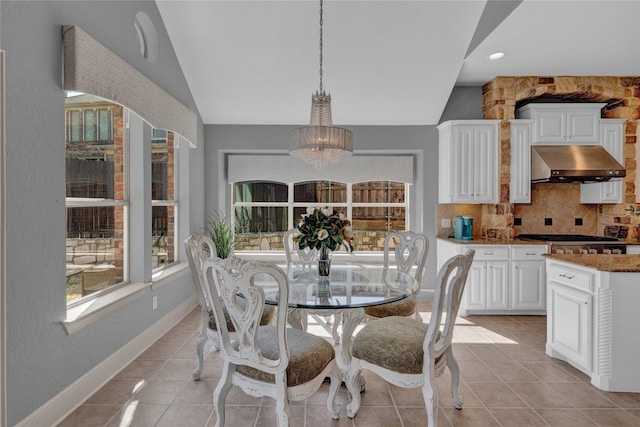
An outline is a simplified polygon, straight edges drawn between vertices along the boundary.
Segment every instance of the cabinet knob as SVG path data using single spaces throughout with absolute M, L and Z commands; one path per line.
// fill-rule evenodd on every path
M 562 273 L 558 275 L 561 277 L 562 277 L 566 278 L 570 280 L 574 277 L 574 275 L 570 275 L 566 273 Z

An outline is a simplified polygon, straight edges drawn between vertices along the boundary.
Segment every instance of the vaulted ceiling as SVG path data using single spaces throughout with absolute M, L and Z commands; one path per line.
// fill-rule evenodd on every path
M 324 88 L 332 94 L 333 120 L 335 125 L 436 125 L 455 85 L 482 85 L 497 76 L 539 75 L 543 76 L 576 75 L 640 76 L 640 0 L 529 0 L 519 1 L 441 0 L 407 1 L 325 0 L 324 5 Z M 308 124 L 311 95 L 319 87 L 319 0 L 274 1 L 266 0 L 242 1 L 157 1 L 158 7 L 186 79 L 205 124 Z M 499 60 L 489 60 L 487 56 L 500 50 L 507 55 Z

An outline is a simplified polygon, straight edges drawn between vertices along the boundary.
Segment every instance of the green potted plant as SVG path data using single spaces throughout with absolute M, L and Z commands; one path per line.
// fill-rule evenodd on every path
M 216 211 L 216 212 L 207 216 L 205 221 L 204 234 L 207 234 L 213 241 L 219 258 L 226 258 L 233 253 L 235 244 L 233 227 L 231 225 L 226 219 L 225 215 L 220 211 Z

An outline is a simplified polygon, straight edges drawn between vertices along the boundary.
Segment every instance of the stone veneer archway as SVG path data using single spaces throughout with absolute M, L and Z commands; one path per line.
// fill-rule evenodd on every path
M 629 230 L 628 239 L 640 238 L 640 216 L 629 216 L 625 208 L 636 203 L 636 147 L 638 128 L 637 124 L 640 117 L 640 77 L 583 77 L 569 76 L 547 77 L 525 76 L 527 77 L 497 77 L 483 86 L 483 110 L 485 119 L 502 119 L 500 130 L 500 203 L 496 205 L 483 205 L 481 225 L 483 236 L 512 239 L 515 233 L 513 222 L 515 206 L 509 202 L 510 150 L 510 120 L 515 118 L 516 105 L 526 100 L 544 97 L 566 98 L 566 102 L 573 102 L 577 99 L 595 102 L 606 102 L 610 105 L 603 109 L 603 118 L 617 118 L 626 119 L 624 155 L 624 163 L 627 173 L 624 183 L 623 204 L 604 204 L 599 207 L 597 234 L 602 234 L 606 225 L 618 225 Z

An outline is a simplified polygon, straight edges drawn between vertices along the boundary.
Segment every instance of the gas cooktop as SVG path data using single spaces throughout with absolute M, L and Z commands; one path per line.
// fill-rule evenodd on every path
M 552 242 L 617 242 L 618 239 L 610 237 L 596 236 L 573 234 L 521 234 L 517 236 L 518 238 L 536 240 Z

